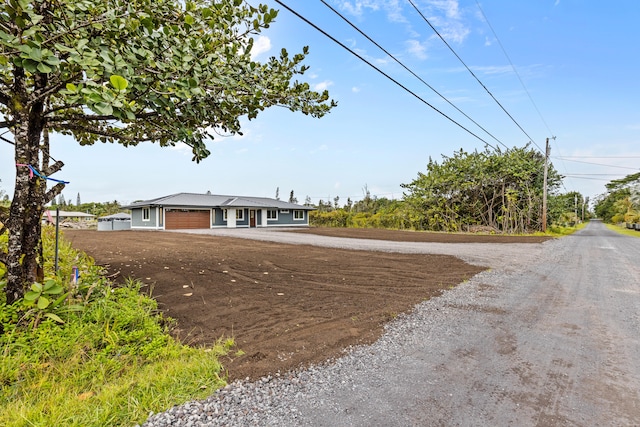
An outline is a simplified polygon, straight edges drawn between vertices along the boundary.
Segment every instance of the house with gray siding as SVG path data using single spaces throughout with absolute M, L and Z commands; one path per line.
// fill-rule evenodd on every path
M 135 202 L 122 208 L 131 210 L 131 229 L 167 230 L 174 229 L 239 228 L 264 227 L 309 227 L 309 212 L 315 208 L 262 197 L 236 196 L 188 193 L 178 193 L 154 199 Z

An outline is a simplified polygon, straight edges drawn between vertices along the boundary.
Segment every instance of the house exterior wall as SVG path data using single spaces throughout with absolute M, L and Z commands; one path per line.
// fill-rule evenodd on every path
M 267 226 L 285 226 L 289 227 L 294 226 L 308 226 L 309 222 L 308 211 L 304 210 L 291 210 L 278 210 L 277 216 L 277 220 L 273 219 L 267 219 Z M 296 211 L 298 212 L 297 217 L 295 215 Z M 265 216 L 266 218 L 266 211 Z
M 163 214 L 158 210 L 162 208 L 154 207 L 139 207 L 131 210 L 131 229 L 161 229 L 162 227 L 159 223 L 159 217 Z M 148 219 L 143 218 L 143 215 L 146 208 L 148 211 Z

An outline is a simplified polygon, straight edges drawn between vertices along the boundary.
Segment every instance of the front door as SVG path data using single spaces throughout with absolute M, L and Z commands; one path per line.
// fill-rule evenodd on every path
M 250 227 L 256 227 L 256 211 L 254 210 L 249 210 L 250 222 Z

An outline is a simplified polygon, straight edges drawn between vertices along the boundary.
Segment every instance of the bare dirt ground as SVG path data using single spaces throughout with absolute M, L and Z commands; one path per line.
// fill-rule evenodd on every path
M 446 255 L 387 253 L 284 244 L 216 236 L 144 231 L 102 232 L 86 230 L 67 230 L 63 234 L 75 247 L 88 253 L 120 282 L 130 277 L 141 280 L 157 300 L 162 311 L 178 323 L 173 333 L 188 345 L 209 345 L 221 337 L 233 337 L 244 355 L 225 358 L 223 362 L 230 381 L 247 377 L 255 379 L 265 375 L 322 362 L 340 355 L 348 346 L 373 342 L 381 335 L 384 323 L 401 313 L 411 310 L 417 303 L 435 296 L 480 272 L 483 268 L 467 264 L 455 257 Z M 424 233 L 366 229 L 310 229 L 296 231 L 331 236 L 400 241 L 454 243 L 537 243 L 548 239 L 543 237 L 511 237 L 463 234 Z

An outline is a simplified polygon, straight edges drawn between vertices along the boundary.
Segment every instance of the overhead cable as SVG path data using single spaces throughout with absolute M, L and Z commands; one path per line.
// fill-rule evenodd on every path
M 498 149 L 485 140 L 471 131 L 461 124 L 456 121 L 412 91 L 392 77 L 374 65 L 369 61 L 339 41 L 303 16 L 279 0 L 274 1 L 279 4 L 308 24 L 337 44 L 377 71 L 385 77 L 428 106 L 465 131 L 496 151 Z
M 381 50 L 402 67 L 430 89 L 446 102 L 472 122 L 490 136 L 497 142 L 506 148 L 510 148 L 497 138 L 482 126 L 465 113 L 448 99 L 403 63 L 359 28 L 324 0 L 321 0 L 322 3 L 368 40 Z
M 522 127 L 504 107 L 481 81 L 443 37 L 431 23 L 418 8 L 412 0 L 408 0 L 408 1 L 422 18 L 431 28 L 436 34 L 456 57 L 465 67 L 469 72 L 499 106 L 516 125 L 529 139 L 542 153 L 546 152 L 536 143 L 534 139 L 530 137 L 527 133 Z
M 611 165 L 585 161 L 566 159 L 565 157 L 565 160 L 570 162 L 586 164 L 602 166 L 616 168 L 634 170 L 640 170 L 640 168 L 635 167 L 631 167 L 615 165 Z

